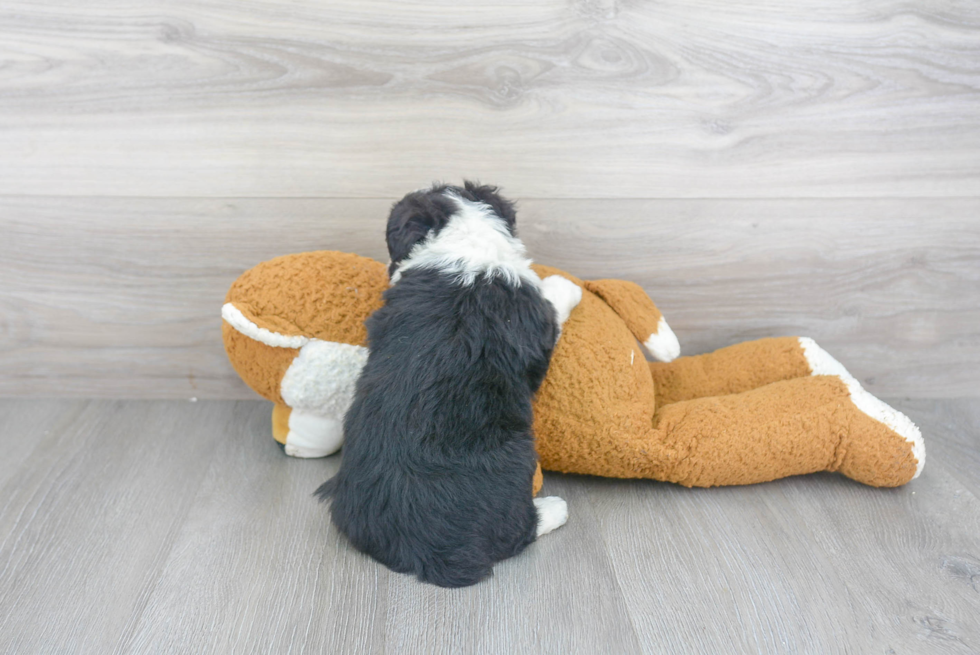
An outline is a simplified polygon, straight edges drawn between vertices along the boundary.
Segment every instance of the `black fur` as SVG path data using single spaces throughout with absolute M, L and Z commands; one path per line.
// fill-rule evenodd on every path
M 413 573 L 422 580 L 446 587 L 470 586 L 490 574 L 494 563 L 517 554 L 535 539 L 538 518 L 532 499 L 532 480 L 536 464 L 532 430 L 532 399 L 546 372 L 558 330 L 553 308 L 533 285 L 515 286 L 498 278 L 479 277 L 473 285 L 463 286 L 449 275 L 430 269 L 406 269 L 399 282 L 385 293 L 385 305 L 367 320 L 370 354 L 345 421 L 344 455 L 338 474 L 316 491 L 321 500 L 332 499 L 331 518 L 354 546 L 398 572 Z M 430 192 L 411 194 L 394 206 L 387 231 L 392 258 L 396 263 L 431 230 L 440 230 L 453 212 L 440 200 L 444 186 Z M 463 197 L 482 201 L 496 190 L 468 184 L 464 189 L 451 188 Z M 498 198 L 489 204 L 513 230 L 513 206 Z

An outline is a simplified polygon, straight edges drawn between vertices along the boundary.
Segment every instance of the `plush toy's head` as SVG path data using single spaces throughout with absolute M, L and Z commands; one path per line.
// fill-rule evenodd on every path
M 367 337 L 364 320 L 383 304 L 382 294 L 389 284 L 384 264 L 369 258 L 335 251 L 317 251 L 280 257 L 264 262 L 245 272 L 229 289 L 222 310 L 224 344 L 232 365 L 248 386 L 264 397 L 278 404 L 284 403 L 280 384 L 285 373 L 302 348 L 312 340 L 365 346 Z

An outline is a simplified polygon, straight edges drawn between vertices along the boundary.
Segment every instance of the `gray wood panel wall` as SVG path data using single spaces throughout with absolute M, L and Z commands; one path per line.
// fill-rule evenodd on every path
M 768 335 L 807 334 L 820 341 L 879 396 L 977 396 L 980 387 L 980 4 L 959 2 L 818 2 L 738 4 L 719 1 L 638 3 L 603 0 L 486 3 L 277 0 L 30 2 L 8 1 L 0 10 L 0 395 L 239 398 L 251 395 L 226 363 L 220 342 L 218 312 L 225 290 L 240 272 L 266 258 L 295 251 L 334 247 L 384 259 L 383 222 L 391 200 L 434 179 L 481 178 L 521 200 L 520 230 L 535 258 L 585 277 L 621 277 L 641 282 L 662 308 L 688 354 Z

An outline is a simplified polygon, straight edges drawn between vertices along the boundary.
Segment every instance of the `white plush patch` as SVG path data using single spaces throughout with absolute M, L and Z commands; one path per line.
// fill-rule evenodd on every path
M 912 444 L 912 452 L 917 461 L 917 468 L 913 479 L 919 476 L 924 466 L 926 456 L 923 438 L 919 429 L 907 416 L 891 407 L 865 390 L 855 378 L 834 358 L 811 339 L 806 337 L 800 337 L 799 342 L 804 351 L 804 355 L 813 375 L 837 375 L 847 386 L 851 399 L 855 406 L 867 415 L 885 425 L 900 435 L 908 442 Z
M 310 342 L 309 337 L 299 336 L 287 336 L 258 326 L 247 318 L 231 303 L 225 303 L 221 309 L 222 318 L 238 331 L 248 337 L 269 346 L 287 348 L 300 348 Z
M 572 310 L 580 303 L 582 296 L 582 290 L 578 285 L 559 275 L 552 275 L 541 281 L 541 294 L 555 307 L 559 330 L 569 317 Z
M 299 410 L 293 409 L 288 420 L 289 430 L 284 448 L 287 455 L 300 458 L 315 458 L 324 457 L 335 453 L 341 448 L 343 441 L 343 420 L 319 416 Z
M 364 347 L 315 339 L 311 339 L 300 351 L 287 370 L 281 382 L 280 392 L 286 404 L 293 409 L 323 417 L 341 420 L 352 402 L 356 382 L 367 360 L 369 350 Z
M 671 362 L 679 356 L 681 351 L 679 342 L 675 334 L 662 315 L 657 324 L 656 332 L 648 337 L 644 344 L 647 349 L 658 361 L 665 362 Z
M 391 284 L 397 283 L 403 271 L 415 268 L 433 268 L 455 276 L 463 285 L 472 285 L 479 276 L 486 274 L 489 278 L 499 277 L 516 286 L 526 283 L 536 286 L 540 284 L 540 279 L 530 267 L 531 260 L 526 257 L 526 251 L 522 242 L 511 235 L 503 221 L 494 215 L 492 209 L 486 204 L 467 201 L 448 191 L 445 196 L 456 202 L 459 209 L 439 233 L 416 244 L 391 277 Z
M 538 523 L 536 536 L 539 537 L 549 533 L 565 524 L 568 518 L 568 511 L 566 502 L 562 499 L 558 497 L 550 496 L 552 497 L 536 498 L 533 500 L 538 516 Z

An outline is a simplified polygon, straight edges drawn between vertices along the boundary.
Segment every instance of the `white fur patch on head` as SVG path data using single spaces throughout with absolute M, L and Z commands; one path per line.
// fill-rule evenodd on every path
M 923 437 L 919 429 L 907 416 L 891 407 L 865 390 L 860 384 L 843 366 L 812 339 L 800 336 L 799 341 L 812 375 L 831 375 L 839 377 L 847 387 L 852 401 L 857 408 L 870 417 L 882 423 L 912 444 L 912 452 L 917 461 L 917 466 L 913 479 L 917 478 L 923 469 L 926 455 Z
M 680 354 L 681 350 L 679 342 L 675 334 L 662 315 L 657 324 L 656 332 L 650 335 L 643 344 L 655 359 L 662 362 L 670 362 L 677 358 Z
M 300 348 L 310 342 L 310 338 L 302 336 L 288 336 L 260 327 L 245 317 L 243 313 L 231 303 L 227 303 L 222 306 L 221 314 L 223 319 L 239 332 L 252 339 L 272 347 L 293 348 Z
M 315 339 L 311 339 L 300 351 L 287 370 L 280 384 L 280 392 L 285 403 L 293 409 L 323 417 L 342 420 L 353 399 L 356 382 L 367 360 L 369 350 L 364 347 Z
M 492 278 L 499 277 L 516 286 L 526 283 L 536 286 L 540 284 L 540 279 L 530 267 L 532 262 L 526 255 L 526 250 L 522 242 L 511 234 L 503 220 L 496 216 L 487 204 L 468 201 L 451 192 L 446 192 L 445 196 L 457 203 L 459 208 L 438 234 L 431 235 L 414 246 L 391 277 L 391 284 L 397 283 L 403 271 L 411 269 L 431 268 L 451 275 L 462 284 L 471 285 L 482 275 Z

